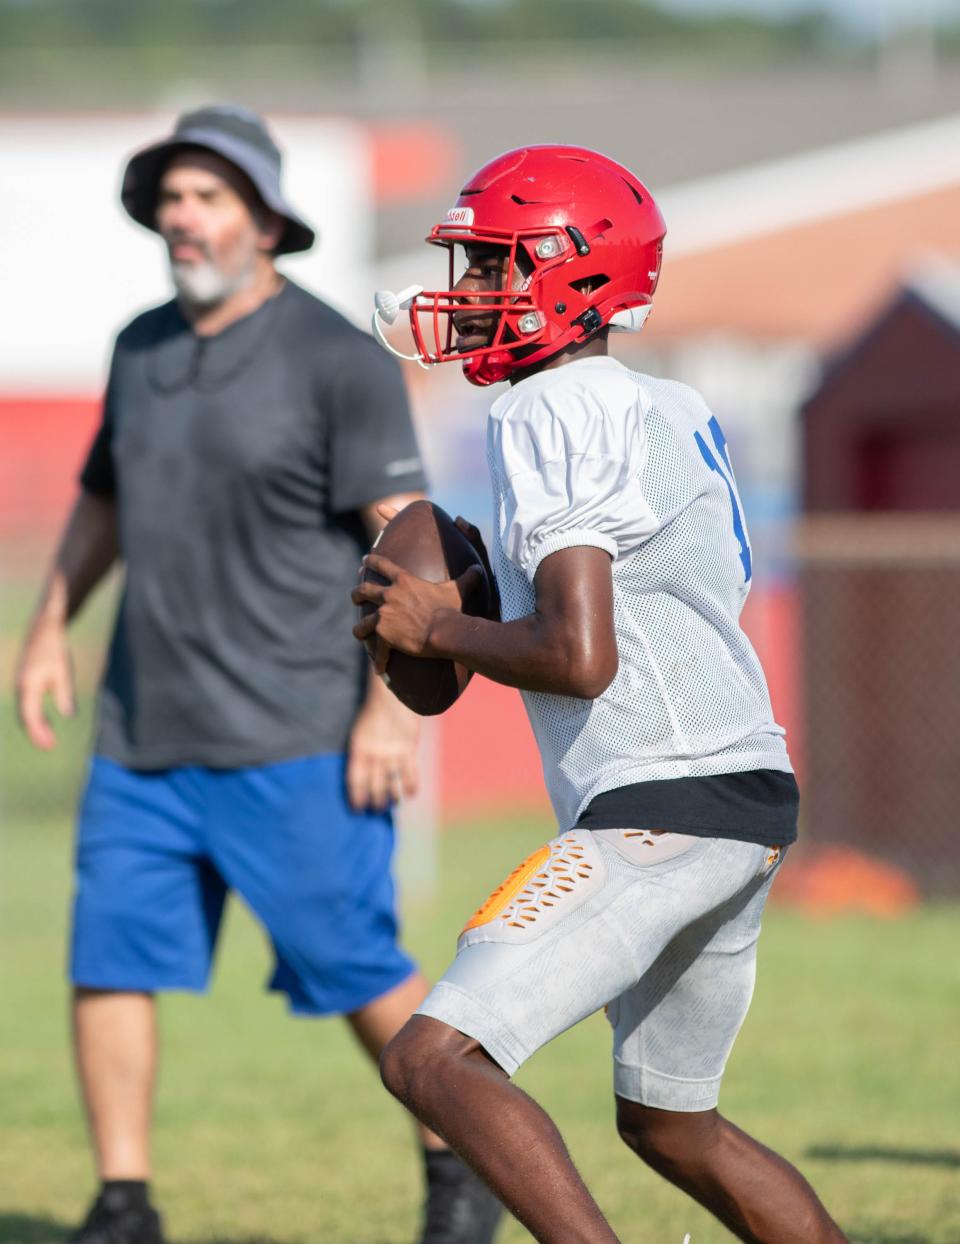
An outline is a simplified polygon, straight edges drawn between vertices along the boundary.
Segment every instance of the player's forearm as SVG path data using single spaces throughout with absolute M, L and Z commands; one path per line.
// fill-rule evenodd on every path
M 65 626 L 75 616 L 87 597 L 117 559 L 118 543 L 116 505 L 113 500 L 82 492 L 71 513 L 32 620 L 31 631 L 46 626 Z
M 593 700 L 606 689 L 616 672 L 605 653 L 592 647 L 582 632 L 535 613 L 514 621 L 503 623 L 468 616 L 448 608 L 437 613 L 430 634 L 431 655 L 452 659 L 496 682 L 521 689 Z

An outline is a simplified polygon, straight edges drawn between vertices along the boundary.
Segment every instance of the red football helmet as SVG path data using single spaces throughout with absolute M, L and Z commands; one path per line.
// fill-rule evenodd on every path
M 379 319 L 391 324 L 401 309 L 408 309 L 419 361 L 426 365 L 459 360 L 469 381 L 481 385 L 492 384 L 548 358 L 574 342 L 586 340 L 603 326 L 629 331 L 642 327 L 659 279 L 665 223 L 647 188 L 627 169 L 600 153 L 572 146 L 546 145 L 515 149 L 496 158 L 472 176 L 442 223 L 435 225 L 426 241 L 449 250 L 449 289 L 427 291 L 415 286 L 396 295 L 384 290 L 377 295 L 374 328 L 382 341 Z M 469 302 L 499 316 L 491 343 L 465 356 L 454 348 L 454 313 L 463 308 L 467 296 L 455 290 L 454 245 L 496 245 L 508 251 L 508 262 L 502 290 L 469 294 Z M 516 267 L 521 251 L 527 262 Z

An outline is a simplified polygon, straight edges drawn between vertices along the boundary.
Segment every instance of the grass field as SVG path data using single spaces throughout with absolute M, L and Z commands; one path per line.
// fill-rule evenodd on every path
M 960 1060 L 957 1056 L 959 908 L 942 905 L 892 924 L 853 918 L 821 923 L 771 909 L 761 945 L 758 996 L 729 1066 L 722 1106 L 742 1125 L 801 1165 L 857 1244 L 958 1244 L 960 1237 Z M 230 910 L 211 999 L 175 996 L 163 1006 L 163 1065 L 157 1113 L 155 1185 L 173 1241 L 209 1244 L 403 1244 L 412 1240 L 419 1196 L 418 1172 L 408 1124 L 339 1023 L 288 1019 L 281 1002 L 260 991 L 270 963 L 262 936 L 241 907 Z M 2 743 L 0 872 L 0 1244 L 42 1244 L 63 1240 L 91 1193 L 92 1175 L 69 1062 L 63 965 L 70 875 L 70 811 L 89 722 L 71 723 L 59 754 L 37 757 L 4 725 Z M 596 1016 L 540 1053 L 518 1080 L 555 1114 L 584 1173 L 624 1242 L 678 1244 L 687 1230 L 697 1244 L 719 1244 L 730 1236 L 630 1156 L 613 1132 L 608 1029 Z M 547 824 L 460 825 L 442 836 L 438 893 L 407 906 L 407 943 L 432 975 L 443 969 L 463 919 L 507 870 L 550 832 Z M 501 1233 L 502 1244 L 530 1238 L 513 1222 Z

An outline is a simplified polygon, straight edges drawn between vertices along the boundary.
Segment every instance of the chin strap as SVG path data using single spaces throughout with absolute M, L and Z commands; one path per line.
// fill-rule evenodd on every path
M 374 297 L 375 307 L 371 321 L 373 333 L 382 346 L 389 352 L 401 360 L 415 362 L 426 371 L 432 365 L 423 361 L 419 354 L 404 354 L 393 346 L 385 337 L 382 325 L 390 326 L 394 324 L 401 311 L 409 310 L 415 300 L 423 290 L 423 286 L 414 284 L 396 293 L 389 290 L 378 290 Z
M 481 387 L 485 387 L 507 379 L 515 369 L 515 361 L 509 351 L 495 351 L 487 355 L 482 355 L 476 358 L 468 358 L 463 361 L 463 374 L 470 383 Z

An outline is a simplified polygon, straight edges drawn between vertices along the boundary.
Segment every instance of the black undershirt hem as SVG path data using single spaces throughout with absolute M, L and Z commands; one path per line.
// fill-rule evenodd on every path
M 739 773 L 641 782 L 607 791 L 594 797 L 577 821 L 576 828 L 592 830 L 620 828 L 662 830 L 710 838 L 723 838 L 771 847 L 788 845 L 797 839 L 799 792 L 793 773 L 765 769 Z

